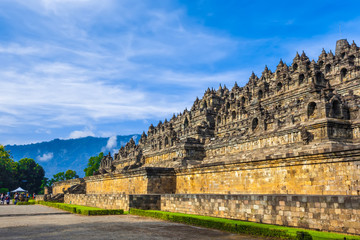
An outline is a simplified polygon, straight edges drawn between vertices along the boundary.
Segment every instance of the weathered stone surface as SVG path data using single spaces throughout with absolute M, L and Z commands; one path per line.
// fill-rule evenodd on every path
M 125 194 L 65 194 L 64 197 L 64 203 L 79 205 L 87 206 L 96 207 L 107 209 L 123 209 L 127 211 L 129 208 L 129 196 Z
M 360 209 L 358 205 L 349 214 L 347 208 L 339 203 L 342 201 L 337 196 L 291 195 L 235 195 L 195 194 L 165 194 L 161 196 L 161 210 L 165 211 L 205 215 L 264 223 L 285 225 L 306 228 L 313 228 L 326 231 L 348 232 L 352 228 L 356 234 L 360 234 L 359 221 L 360 223 L 360 215 L 357 214 Z M 343 199 L 351 204 L 357 204 L 360 200 L 360 196 L 347 196 Z M 302 207 L 298 199 L 306 197 L 308 202 L 312 204 L 306 204 Z M 349 219 L 341 217 L 348 214 Z M 315 208 L 313 207 L 313 203 L 319 207 Z

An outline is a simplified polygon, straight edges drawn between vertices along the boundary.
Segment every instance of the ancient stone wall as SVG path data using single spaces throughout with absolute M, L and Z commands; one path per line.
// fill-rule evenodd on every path
M 292 157 L 276 158 L 267 160 L 263 159 L 256 162 L 236 162 L 225 164 L 217 163 L 197 166 L 190 168 L 183 168 L 176 171 L 176 193 L 183 194 L 209 193 L 218 194 L 293 194 L 336 195 L 360 195 L 360 149 L 354 150 L 307 155 Z
M 44 201 L 45 199 L 45 195 L 36 195 L 36 201 Z
M 65 181 L 57 182 L 53 183 L 52 188 L 52 194 L 55 195 L 64 193 L 64 190 L 66 190 L 71 187 L 78 184 L 81 184 L 83 180 L 82 178 L 77 178 L 79 179 L 73 179 Z
M 86 192 L 88 194 L 116 194 L 120 193 L 129 194 L 143 194 L 147 193 L 147 179 L 142 176 L 136 176 L 130 177 L 119 174 L 118 175 L 102 177 L 97 177 L 97 176 L 86 179 L 86 185 L 87 183 Z
M 273 224 L 330 231 L 343 232 L 354 234 L 360 234 L 360 196 L 339 196 L 323 195 L 319 196 L 313 195 L 222 195 L 200 194 L 166 194 L 161 196 L 161 210 L 164 211 L 194 214 L 243 220 L 262 223 Z
M 161 195 L 157 195 L 153 194 L 149 195 L 144 195 L 136 194 L 138 195 L 118 194 L 64 194 L 64 203 L 71 204 L 87 206 L 96 207 L 106 209 L 122 209 L 126 211 L 130 208 L 134 208 L 147 210 L 151 209 L 152 210 L 160 210 L 161 202 Z
M 64 203 L 71 204 L 79 205 L 109 209 L 123 209 L 126 211 L 130 210 L 129 209 L 129 195 L 125 194 L 65 194 L 64 197 Z
M 129 204 L 130 208 L 133 208 L 147 210 L 161 210 L 161 195 L 152 194 L 150 195 L 129 195 Z
M 148 194 L 171 193 L 175 193 L 175 189 L 176 185 L 175 181 L 175 177 L 173 169 L 151 168 L 145 168 L 140 170 L 128 171 L 122 174 L 121 173 L 103 176 L 101 175 L 89 177 L 85 178 L 86 184 L 86 194 L 114 194 L 118 193 L 131 194 Z
M 289 195 L 263 194 L 259 195 L 249 194 L 184 194 L 138 195 L 116 194 L 65 194 L 64 199 L 64 203 L 96 207 L 107 209 L 123 209 L 127 211 L 131 208 L 158 210 L 165 211 L 209 216 L 242 220 L 263 223 L 314 229 L 324 231 L 328 231 L 343 232 L 351 234 L 360 234 L 360 196 L 311 195 Z

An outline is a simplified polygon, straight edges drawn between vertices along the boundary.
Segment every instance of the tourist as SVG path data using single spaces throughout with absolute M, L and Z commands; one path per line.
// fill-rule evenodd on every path
M 26 201 L 25 200 L 25 196 L 24 198 L 25 195 L 24 194 L 20 194 L 19 196 L 19 200 L 22 202 Z
M 17 193 L 15 193 L 14 200 L 14 205 L 16 205 L 18 200 L 19 200 L 19 194 Z
M 0 198 L 1 204 L 4 204 L 5 196 L 4 192 L 3 194 L 2 192 Z
M 7 194 L 5 200 L 6 200 L 6 204 L 9 205 L 10 203 L 10 196 L 11 195 Z

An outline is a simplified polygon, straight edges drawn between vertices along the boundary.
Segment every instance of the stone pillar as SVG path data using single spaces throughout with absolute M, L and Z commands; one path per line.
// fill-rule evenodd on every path
M 347 40 L 348 39 L 341 39 L 336 42 L 336 47 L 335 54 L 336 56 L 340 56 L 340 55 L 343 51 L 345 49 L 349 48 L 350 46 Z

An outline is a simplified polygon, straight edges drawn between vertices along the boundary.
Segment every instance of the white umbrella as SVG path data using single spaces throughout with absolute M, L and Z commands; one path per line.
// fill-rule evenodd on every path
M 27 192 L 27 190 L 25 190 L 20 187 L 16 189 L 10 192 Z

